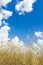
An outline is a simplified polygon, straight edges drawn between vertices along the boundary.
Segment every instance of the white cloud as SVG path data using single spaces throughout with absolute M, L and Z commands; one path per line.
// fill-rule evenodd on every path
M 6 6 L 6 3 L 7 5 L 10 1 L 11 3 L 11 0 L 0 0 L 0 26 L 1 26 L 3 21 L 1 20 L 6 19 L 8 19 L 9 16 L 12 16 L 12 12 L 8 10 L 3 9 L 2 6 Z
M 24 45 L 24 42 L 19 39 L 18 36 L 15 36 L 12 40 L 14 44 L 15 45 L 20 47 Z
M 11 15 L 12 17 L 12 12 L 11 11 L 2 9 L 0 13 L 0 27 L 2 25 L 3 21 L 2 20 L 4 19 L 8 19 Z
M 43 32 L 38 31 L 37 33 L 35 30 L 35 35 L 37 38 L 36 42 L 37 42 L 38 45 L 42 48 L 43 48 Z
M 18 36 L 16 36 L 10 41 L 12 42 L 11 47 L 13 45 L 16 49 L 17 51 L 15 52 L 23 51 L 21 52 L 26 52 L 27 50 L 24 42 L 19 39 Z
M 2 21 L 0 19 L 0 27 L 2 25 Z
M 39 32 L 35 32 L 36 37 L 38 37 L 43 38 L 43 32 L 37 31 Z
M 0 6 L 6 6 L 7 4 L 11 2 L 11 0 L 0 0 Z
M 0 41 L 5 41 L 9 40 L 8 35 L 9 37 L 9 33 L 8 32 L 10 28 L 8 25 L 9 24 L 4 21 L 7 19 L 11 16 L 12 16 L 12 12 L 7 10 L 2 10 L 0 13 L 0 28 L 1 26 L 0 31 Z M 2 28 L 2 24 L 4 24 L 4 26 Z M 2 19 L 6 19 L 4 20 Z
M 2 12 L 1 12 L 3 16 L 4 19 L 8 19 L 8 17 L 12 16 L 12 12 L 7 10 L 2 10 Z
M 10 27 L 6 25 L 2 27 L 1 26 L 0 33 L 0 41 L 5 41 L 9 40 L 8 35 L 9 37 L 9 33 L 8 33 L 10 29 Z
M 3 16 L 0 12 L 0 25 L 1 27 L 2 23 Z
M 9 34 L 10 26 L 9 28 L 8 23 L 4 20 L 7 20 L 11 15 L 12 17 L 12 12 L 1 7 L 4 6 L 4 7 L 8 5 L 7 4 L 11 2 L 11 0 L 0 0 L 0 41 L 8 41 L 9 39 Z M 4 24 L 4 26 L 1 25 Z
M 20 1 L 19 3 L 17 3 L 15 7 L 16 11 L 18 11 L 20 15 L 26 12 L 31 12 L 33 9 L 33 5 L 35 1 L 36 3 L 36 0 L 24 0 Z
M 0 20 L 4 19 L 3 18 L 3 16 L 1 12 L 0 14 Z
M 38 39 L 37 42 L 38 45 L 42 48 L 43 48 L 43 40 L 42 39 Z

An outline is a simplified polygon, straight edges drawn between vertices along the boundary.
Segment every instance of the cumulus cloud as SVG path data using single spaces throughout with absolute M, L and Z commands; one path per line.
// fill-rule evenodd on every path
M 4 19 L 8 19 L 9 16 L 12 16 L 12 12 L 7 10 L 2 10 L 2 12 L 1 12 L 3 16 Z
M 16 36 L 10 41 L 12 41 L 12 45 L 10 46 L 14 45 L 12 46 L 16 47 L 16 50 L 20 50 L 24 52 L 28 51 L 27 50 L 24 42 L 20 40 L 18 36 Z
M 14 45 L 20 46 L 20 47 L 24 45 L 24 42 L 19 39 L 18 36 L 15 36 L 12 40 L 14 43 Z
M 20 1 L 19 3 L 17 3 L 15 7 L 16 11 L 18 11 L 20 15 L 26 12 L 31 12 L 33 9 L 33 5 L 35 1 L 36 3 L 36 0 L 24 0 Z
M 11 15 L 12 17 L 12 11 L 7 10 L 1 7 L 4 6 L 4 7 L 8 5 L 7 4 L 11 2 L 11 0 L 0 0 L 0 41 L 8 41 L 9 39 L 9 32 L 10 28 L 8 24 L 9 23 L 6 23 L 5 19 L 6 21 Z M 4 24 L 4 26 L 1 25 Z
M 0 8 L 2 6 L 6 6 L 7 4 L 11 2 L 11 0 L 0 0 Z
M 4 19 L 8 19 L 11 15 L 12 17 L 12 12 L 7 10 L 2 9 L 0 13 L 0 26 L 1 26 L 3 21 L 2 20 Z
M 1 26 L 0 33 L 0 41 L 5 41 L 9 40 L 8 35 L 9 37 L 9 33 L 8 33 L 10 29 L 10 27 L 6 25 L 2 27 Z

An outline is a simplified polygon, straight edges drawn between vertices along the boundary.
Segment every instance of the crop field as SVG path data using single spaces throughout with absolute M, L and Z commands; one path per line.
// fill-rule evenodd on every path
M 21 49 L 19 47 L 15 46 L 9 45 L 9 47 L 4 46 L 0 46 L 0 65 L 43 65 L 43 50 L 41 49 L 42 50 L 38 53 L 37 54 L 33 51 L 32 50 L 31 48 L 26 48 L 29 49 L 25 51 L 27 52 L 23 51 L 23 48 L 21 52 Z M 11 45 L 11 42 L 10 43 Z M 19 49 L 18 50 L 18 48 L 19 48 Z

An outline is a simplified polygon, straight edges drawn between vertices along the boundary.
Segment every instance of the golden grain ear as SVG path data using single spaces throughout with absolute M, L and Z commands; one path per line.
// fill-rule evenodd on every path
M 43 52 L 41 53 L 37 56 L 38 55 L 34 53 L 31 49 L 32 48 L 29 49 L 27 53 L 25 53 L 25 54 L 20 51 L 21 52 L 17 53 L 15 52 L 15 48 L 14 47 L 12 48 L 11 46 L 11 49 L 8 53 L 8 50 L 3 51 L 5 50 L 0 50 L 0 65 L 43 65 Z M 13 52 L 11 51 L 14 50 Z

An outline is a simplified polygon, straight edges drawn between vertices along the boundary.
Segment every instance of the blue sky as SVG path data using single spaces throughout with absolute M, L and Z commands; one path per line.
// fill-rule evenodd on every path
M 0 42 L 3 42 L 2 46 L 3 45 L 6 49 L 8 47 L 9 49 L 9 39 L 11 44 L 12 43 L 11 45 L 10 43 L 10 47 L 12 44 L 17 45 L 17 48 L 19 45 L 19 49 L 20 47 L 23 51 L 23 49 L 27 51 L 28 50 L 26 50 L 28 45 L 31 43 L 32 44 L 32 48 L 35 49 L 39 49 L 40 51 L 40 48 L 43 48 L 43 0 L 0 0 Z
M 6 21 L 9 25 L 11 29 L 9 33 L 9 37 L 14 38 L 12 37 L 18 36 L 20 39 L 25 40 L 28 35 L 32 36 L 32 34 L 33 36 L 35 31 L 39 31 L 43 32 L 43 0 L 35 0 L 37 1 L 33 4 L 32 9 L 33 7 L 33 11 L 26 13 L 28 12 L 23 12 L 25 13 L 20 15 L 19 16 L 18 11 L 15 10 L 15 6 L 17 5 L 17 0 L 12 0 L 12 2 L 10 2 L 7 6 L 7 8 L 2 7 L 5 9 L 13 12 L 12 16 L 7 19 Z
M 11 0 L 13 1 L 9 4 L 7 8 L 11 10 L 12 12 L 13 10 L 13 13 L 12 18 L 11 16 L 8 20 L 9 25 L 11 26 L 10 37 L 13 37 L 17 35 L 18 36 L 21 38 L 23 38 L 29 34 L 30 34 L 30 35 L 34 33 L 34 31 L 43 31 L 43 0 L 36 0 L 36 1 L 33 5 L 33 11 L 31 12 L 26 13 L 22 15 L 19 15 L 15 10 L 16 0 L 14 1 L 15 0 Z

